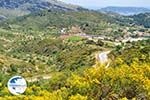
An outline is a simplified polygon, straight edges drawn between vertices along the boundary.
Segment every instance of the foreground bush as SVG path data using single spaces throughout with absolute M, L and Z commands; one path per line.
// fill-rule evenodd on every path
M 138 65 L 138 63 L 133 63 L 129 66 L 127 65 L 123 65 L 120 67 L 110 68 L 112 67 L 107 68 L 107 69 L 101 66 L 97 65 L 97 67 L 95 68 L 91 68 L 87 70 L 81 75 L 73 74 L 68 78 L 64 84 L 64 86 L 57 90 L 51 92 L 48 90 L 41 89 L 40 87 L 35 86 L 35 85 L 28 88 L 25 94 L 26 95 L 16 96 L 10 96 L 6 90 L 2 90 L 0 93 L 7 93 L 0 98 L 0 100 L 8 100 L 6 99 L 13 100 L 22 100 L 20 99 L 27 100 L 34 100 L 32 99 L 41 100 L 70 100 L 98 100 L 125 100 L 129 99 L 138 100 L 149 100 L 150 98 L 150 67 L 148 63 Z

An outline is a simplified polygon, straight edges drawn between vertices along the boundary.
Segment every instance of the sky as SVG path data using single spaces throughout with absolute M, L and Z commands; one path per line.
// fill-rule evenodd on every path
M 79 5 L 87 8 L 91 8 L 95 9 L 96 8 L 100 8 L 108 6 L 121 6 L 125 7 L 123 6 L 128 7 L 146 7 L 150 8 L 150 0 L 61 0 L 61 1 L 73 4 Z

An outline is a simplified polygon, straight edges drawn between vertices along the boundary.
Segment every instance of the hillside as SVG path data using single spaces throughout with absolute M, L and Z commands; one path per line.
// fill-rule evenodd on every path
M 68 29 L 69 31 L 72 26 L 77 26 L 81 29 L 83 33 L 92 34 L 104 34 L 108 33 L 108 35 L 111 34 L 115 33 L 111 31 L 115 27 L 117 31 L 119 28 L 123 28 L 122 29 L 129 25 L 129 23 L 127 22 L 131 21 L 127 18 L 126 17 L 109 14 L 108 15 L 106 14 L 100 13 L 93 11 L 88 11 L 70 12 L 51 12 L 46 10 L 39 12 L 30 14 L 25 16 L 19 17 L 18 17 L 15 19 L 5 21 L 0 23 L 0 27 L 5 29 L 14 30 L 25 31 L 23 32 L 30 31 L 44 31 L 48 32 L 52 30 L 54 31 L 55 29 L 55 33 L 60 33 L 60 30 L 64 28 Z M 121 27 L 118 27 L 119 26 Z
M 53 11 L 45 10 L 43 11 L 37 12 L 27 15 L 15 18 L 16 19 L 9 19 L 5 21 L 0 22 L 0 28 L 1 28 L 13 31 L 28 32 L 34 33 L 35 31 L 38 32 L 42 32 L 51 34 L 60 35 L 62 30 L 64 29 L 65 33 L 72 33 L 73 26 L 79 30 L 75 33 L 84 33 L 92 35 L 103 35 L 116 38 L 122 36 L 126 34 L 130 34 L 130 35 L 134 33 L 135 30 L 137 35 L 137 33 L 146 34 L 146 29 L 147 31 L 149 30 L 145 28 L 149 28 L 149 15 L 148 13 L 131 16 L 124 16 L 116 14 L 108 13 L 102 13 L 94 11 L 83 11 L 73 12 L 57 11 Z M 141 30 L 145 31 L 141 33 L 140 29 Z
M 147 28 L 150 28 L 150 13 L 143 13 L 145 14 L 140 14 L 132 16 L 130 16 L 133 20 L 135 24 L 140 25 L 142 25 Z
M 54 40 L 48 39 L 40 41 L 31 46 L 29 43 L 15 47 L 12 49 L 18 49 L 15 53 L 13 50 L 14 54 L 21 54 L 21 52 L 25 52 L 24 56 L 20 57 L 18 55 L 17 59 L 21 59 L 28 53 L 33 53 L 32 54 L 36 53 L 38 55 L 27 55 L 24 60 L 27 64 L 27 65 L 20 61 L 15 58 L 11 58 L 6 56 L 0 56 L 1 66 L 2 70 L 0 73 L 0 100 L 15 99 L 15 100 L 24 99 L 24 98 L 33 100 L 35 99 L 56 100 L 60 99 L 65 100 L 87 100 L 94 99 L 92 100 L 105 99 L 123 100 L 134 99 L 142 99 L 149 100 L 150 84 L 150 68 L 149 58 L 150 54 L 149 49 L 149 40 L 130 43 L 128 43 L 120 49 L 113 50 L 110 54 L 110 58 L 112 57 L 111 65 L 107 69 L 104 65 L 97 63 L 94 68 L 91 64 L 94 64 L 93 59 L 90 58 L 91 54 L 98 50 L 103 50 L 98 48 L 94 50 L 93 46 L 85 45 L 83 41 L 73 42 L 75 44 L 71 44 L 71 42 L 64 42 L 53 39 Z M 23 75 L 26 79 L 30 78 L 31 72 L 35 77 L 38 73 L 38 80 L 28 83 L 28 87 L 26 91 L 23 95 L 18 96 L 14 96 L 10 94 L 6 86 L 5 85 L 10 77 L 17 73 Z M 49 59 L 47 64 L 50 66 L 38 64 L 43 63 L 48 61 L 46 59 L 42 62 L 45 53 L 50 55 L 46 57 L 53 58 L 57 58 L 58 60 Z M 40 47 L 35 45 L 45 46 L 48 48 L 44 54 L 40 52 Z M 44 72 L 45 73 L 52 78 L 43 80 L 42 76 Z M 48 71 L 55 67 L 62 70 L 54 70 L 53 73 Z M 26 49 L 20 49 L 18 48 L 25 47 L 29 47 Z M 56 66 L 51 66 L 56 63 Z M 31 65 L 33 67 L 27 67 Z M 35 66 L 39 69 L 34 68 Z M 30 47 L 33 46 L 33 49 Z M 6 65 L 5 63 L 9 63 Z M 43 54 L 43 56 L 40 55 Z
M 74 11 L 83 10 L 85 9 L 79 6 L 68 4 L 66 4 L 60 1 L 56 0 L 1 0 L 0 3 L 0 15 L 2 15 L 9 18 L 9 17 L 13 17 L 26 15 L 30 13 L 36 12 L 41 10 L 45 10 L 45 9 L 53 11 Z
M 150 26 L 150 14 L 148 13 L 126 16 L 114 13 L 105 13 L 84 9 L 81 7 L 68 4 L 54 0 L 0 0 L 0 19 L 5 19 L 0 22 L 0 100 L 150 100 Z M 10 78 L 17 75 L 24 77 L 27 82 L 27 89 L 22 95 L 12 95 L 7 85 Z M 13 89 L 20 89 L 20 86 L 14 84 Z
M 106 12 L 110 12 L 117 13 L 123 15 L 131 15 L 143 13 L 150 12 L 150 9 L 142 7 L 106 7 L 99 10 L 100 11 Z

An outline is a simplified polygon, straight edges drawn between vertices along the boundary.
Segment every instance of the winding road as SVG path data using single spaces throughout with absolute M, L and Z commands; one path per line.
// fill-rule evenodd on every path
M 110 52 L 111 51 L 107 51 L 99 53 L 99 55 L 98 55 L 100 63 L 104 64 L 104 63 L 108 62 L 108 55 Z
M 112 51 L 103 51 L 105 52 L 100 52 L 98 55 L 98 59 L 101 64 L 106 64 L 105 68 L 108 68 L 110 63 L 109 64 L 108 54 Z

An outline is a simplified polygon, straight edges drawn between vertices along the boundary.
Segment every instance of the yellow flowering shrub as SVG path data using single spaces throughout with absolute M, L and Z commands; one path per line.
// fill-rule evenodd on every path
M 127 99 L 134 100 L 139 100 L 143 99 L 148 100 L 150 99 L 150 64 L 148 63 L 139 64 L 135 62 L 134 62 L 130 65 L 122 64 L 122 66 L 105 68 L 105 66 L 98 65 L 94 68 L 90 68 L 86 70 L 81 74 L 80 75 L 75 73 L 70 76 L 66 81 L 63 87 L 60 87 L 59 89 L 51 91 L 47 89 L 44 89 L 38 86 L 34 85 L 28 87 L 24 95 L 16 96 L 11 96 L 7 88 L 2 88 L 4 89 L 0 91 L 0 96 L 1 94 L 0 100 L 97 100 L 102 99 L 109 100 L 129 100 Z
M 83 96 L 82 96 L 79 94 L 78 94 L 74 96 L 71 96 L 69 100 L 87 100 L 87 97 Z

